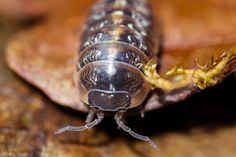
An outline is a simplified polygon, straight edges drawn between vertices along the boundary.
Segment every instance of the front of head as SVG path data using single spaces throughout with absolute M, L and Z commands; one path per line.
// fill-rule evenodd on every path
M 100 110 L 107 111 L 111 111 L 126 110 L 130 107 L 131 101 L 131 97 L 129 93 L 125 91 L 111 91 L 94 89 L 92 90 L 90 90 L 88 94 L 88 102 L 90 107 L 92 108 L 96 108 Z

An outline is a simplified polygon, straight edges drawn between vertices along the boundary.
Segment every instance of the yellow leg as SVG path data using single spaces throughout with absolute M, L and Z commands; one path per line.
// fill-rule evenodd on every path
M 185 87 L 190 85 L 194 85 L 201 89 L 205 88 L 209 85 L 213 85 L 217 83 L 216 77 L 220 75 L 222 71 L 227 65 L 231 59 L 232 57 L 236 57 L 236 47 L 234 47 L 226 54 L 224 53 L 219 60 L 214 62 L 214 61 L 209 62 L 206 67 L 202 67 L 198 66 L 198 69 L 186 70 L 181 67 L 175 67 L 169 71 L 167 72 L 165 76 L 161 76 L 157 73 L 156 68 L 157 64 L 152 62 L 151 60 L 148 64 L 144 65 L 144 69 L 143 69 L 146 76 L 146 80 L 151 84 L 153 89 L 158 88 L 169 91 L 172 90 Z

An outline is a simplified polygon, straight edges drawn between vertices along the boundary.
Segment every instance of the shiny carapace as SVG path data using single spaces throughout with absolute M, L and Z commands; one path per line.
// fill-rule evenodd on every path
M 123 123 L 122 118 L 123 115 L 128 109 L 136 107 L 140 105 L 146 97 L 150 90 L 150 85 L 146 80 L 142 68 L 147 62 L 153 58 L 158 46 L 157 43 L 152 40 L 154 35 L 153 28 L 153 22 L 148 4 L 145 0 L 101 0 L 93 7 L 87 21 L 86 26 L 82 35 L 80 49 L 78 54 L 77 67 L 76 82 L 78 86 L 79 94 L 80 99 L 85 103 L 88 104 L 91 110 L 86 121 L 86 125 L 81 127 L 68 126 L 57 131 L 59 133 L 66 131 L 81 131 L 96 125 L 104 118 L 103 111 L 108 111 L 115 112 L 115 119 L 119 127 L 126 131 L 136 138 L 149 142 L 152 146 L 157 147 L 148 137 L 137 134 L 130 129 Z M 94 113 L 96 113 L 98 118 L 93 120 Z

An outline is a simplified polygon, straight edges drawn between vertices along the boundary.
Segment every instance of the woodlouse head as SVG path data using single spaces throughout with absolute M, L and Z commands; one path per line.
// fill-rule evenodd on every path
M 95 108 L 97 108 L 101 110 L 109 111 L 113 111 L 126 110 L 130 107 L 131 101 L 131 97 L 129 93 L 125 91 L 113 91 L 99 90 L 93 89 L 95 90 L 90 90 L 88 96 L 88 100 L 90 107 Z

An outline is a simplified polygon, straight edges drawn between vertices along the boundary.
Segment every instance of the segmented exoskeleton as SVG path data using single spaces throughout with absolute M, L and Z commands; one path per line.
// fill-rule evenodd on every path
M 98 113 L 98 120 L 92 121 L 88 120 L 84 128 L 89 128 L 97 124 L 101 121 L 103 114 L 101 111 L 113 111 L 117 112 L 115 118 L 118 125 L 133 136 L 142 140 L 149 141 L 155 148 L 155 145 L 148 137 L 139 135 L 130 130 L 121 120 L 123 114 L 127 109 L 135 107 L 141 104 L 150 90 L 150 86 L 146 80 L 142 69 L 143 65 L 147 64 L 149 60 L 155 57 L 154 52 L 157 52 L 158 43 L 153 40 L 154 39 L 153 22 L 148 4 L 145 0 L 100 0 L 92 9 L 86 25 L 86 28 L 83 33 L 81 43 L 77 64 L 78 74 L 77 82 L 81 100 L 90 106 L 92 112 Z M 84 129 L 80 128 L 69 127 L 66 129 L 58 131 L 61 132 L 65 130 L 76 130 L 80 131 Z
M 185 70 L 181 68 L 177 68 L 173 69 L 167 73 L 175 81 L 170 81 L 166 78 L 159 75 L 156 71 L 156 64 L 152 64 L 156 57 L 159 45 L 158 41 L 159 37 L 155 36 L 157 28 L 154 29 L 154 24 L 150 8 L 145 0 L 100 0 L 92 9 L 85 28 L 81 38 L 81 44 L 76 67 L 78 71 L 76 79 L 80 98 L 84 103 L 88 104 L 91 109 L 86 121 L 86 125 L 80 127 L 68 126 L 57 131 L 56 133 L 61 133 L 65 131 L 82 131 L 92 127 L 100 123 L 104 116 L 103 111 L 116 112 L 115 117 L 117 125 L 132 136 L 141 140 L 148 141 L 154 147 L 156 147 L 155 143 L 146 136 L 140 135 L 134 132 L 122 122 L 122 115 L 129 109 L 139 106 L 152 88 L 159 88 L 165 90 L 172 90 L 177 88 L 181 88 L 189 84 L 195 84 L 200 88 L 205 88 L 207 84 L 214 84 L 214 77 L 226 64 L 230 56 L 226 55 L 218 62 L 212 63 L 211 68 L 195 70 Z M 97 119 L 93 120 L 93 114 L 97 114 Z
M 138 106 L 145 98 L 150 89 L 148 84 L 145 80 L 145 77 L 142 69 L 145 64 L 154 57 L 154 54 L 157 50 L 157 42 L 153 42 L 153 23 L 149 7 L 147 5 L 146 1 L 142 0 L 103 0 L 95 5 L 87 22 L 87 26 L 82 36 L 79 58 L 77 63 L 78 69 L 78 82 L 80 93 L 80 98 L 86 103 L 101 110 L 110 111 L 126 110 L 129 108 Z M 116 95 L 121 99 L 127 100 L 127 104 L 121 101 L 117 101 Z M 102 99 L 99 98 L 102 93 L 108 95 Z

